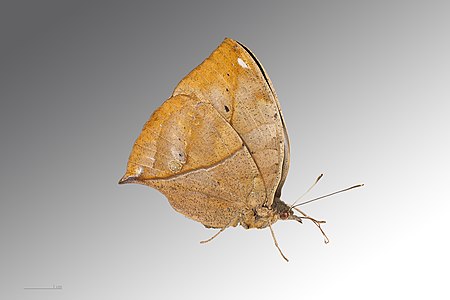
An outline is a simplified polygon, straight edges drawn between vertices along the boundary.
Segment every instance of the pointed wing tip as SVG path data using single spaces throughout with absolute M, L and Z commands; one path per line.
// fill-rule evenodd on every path
M 233 45 L 237 45 L 241 44 L 236 40 L 233 40 L 235 39 L 229 37 L 225 37 L 223 42 L 226 43 L 227 43 L 227 42 L 232 44 Z
M 125 174 L 119 181 L 118 184 L 125 184 L 132 183 L 136 181 L 136 177 Z

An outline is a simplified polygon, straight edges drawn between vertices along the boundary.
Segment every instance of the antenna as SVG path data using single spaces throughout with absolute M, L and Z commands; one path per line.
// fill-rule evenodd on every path
M 323 173 L 319 175 L 313 184 L 309 187 L 307 191 L 305 192 L 295 201 L 294 202 L 290 207 L 290 209 L 292 209 L 298 201 L 302 199 L 312 188 L 316 185 L 323 176 Z
M 315 198 L 295 205 L 293 205 L 290 207 L 293 208 L 309 203 L 334 195 L 340 193 L 356 188 L 364 186 L 364 184 L 359 184 L 348 188 L 337 191 L 332 193 Z

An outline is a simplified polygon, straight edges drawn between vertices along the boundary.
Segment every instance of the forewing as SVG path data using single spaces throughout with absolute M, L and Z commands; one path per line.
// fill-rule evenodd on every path
M 217 111 L 232 127 L 243 140 L 260 172 L 264 182 L 267 196 L 265 204 L 271 206 L 276 190 L 282 179 L 286 142 L 278 101 L 268 78 L 261 66 L 254 56 L 240 44 L 230 39 L 227 39 L 201 64 L 185 77 L 175 89 L 173 95 L 183 94 L 194 95 L 203 101 L 211 103 Z
M 269 86 L 274 98 L 275 102 L 277 106 L 282 125 L 283 129 L 284 147 L 284 155 L 281 173 L 281 179 L 276 190 L 275 197 L 280 198 L 281 196 L 281 191 L 288 174 L 290 163 L 290 143 L 286 125 L 284 119 L 281 107 L 279 101 L 272 83 L 263 66 L 258 60 L 255 55 L 251 51 L 251 50 L 244 45 L 239 43 L 251 56 L 258 65 L 266 81 Z

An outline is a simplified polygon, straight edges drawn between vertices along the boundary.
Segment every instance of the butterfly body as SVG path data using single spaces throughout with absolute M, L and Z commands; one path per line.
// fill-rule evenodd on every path
M 118 183 L 139 183 L 155 188 L 165 195 L 173 208 L 178 212 L 189 218 L 201 223 L 206 227 L 221 229 L 210 240 L 227 228 L 240 225 L 247 229 L 269 227 L 276 246 L 283 257 L 287 260 L 277 243 L 271 225 L 280 220 L 294 220 L 300 222 L 305 218 L 312 220 L 320 228 L 321 221 L 314 220 L 296 208 L 285 204 L 281 199 L 281 190 L 288 174 L 290 158 L 288 136 L 282 113 L 273 85 L 261 64 L 247 47 L 227 37 L 208 58 L 181 80 L 170 97 L 152 115 L 143 128 L 132 149 L 125 174 Z M 295 216 L 293 209 L 300 212 L 303 216 Z
M 244 211 L 240 220 L 240 225 L 246 229 L 250 229 L 254 228 L 261 229 L 265 228 L 281 219 L 286 219 L 293 214 L 289 206 L 279 199 L 275 199 L 273 203 L 271 208 L 265 207 L 264 206 L 251 209 Z

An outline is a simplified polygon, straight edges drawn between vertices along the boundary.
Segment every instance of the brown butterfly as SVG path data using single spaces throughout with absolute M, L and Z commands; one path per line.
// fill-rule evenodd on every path
M 178 85 L 169 99 L 152 114 L 135 143 L 129 158 L 126 173 L 118 183 L 140 183 L 157 189 L 165 195 L 175 210 L 207 227 L 221 229 L 213 237 L 203 242 L 208 242 L 228 227 L 240 225 L 247 229 L 269 227 L 276 246 L 283 257 L 287 260 L 278 245 L 271 225 L 280 220 L 295 220 L 301 223 L 303 219 L 309 219 L 317 225 L 328 243 L 328 239 L 320 226 L 324 221 L 315 220 L 293 205 L 287 205 L 280 199 L 282 188 L 287 176 L 290 160 L 288 135 L 279 103 L 273 85 L 261 64 L 250 50 L 239 42 L 227 38 L 206 60 L 187 75 Z M 294 210 L 301 214 L 295 216 Z

